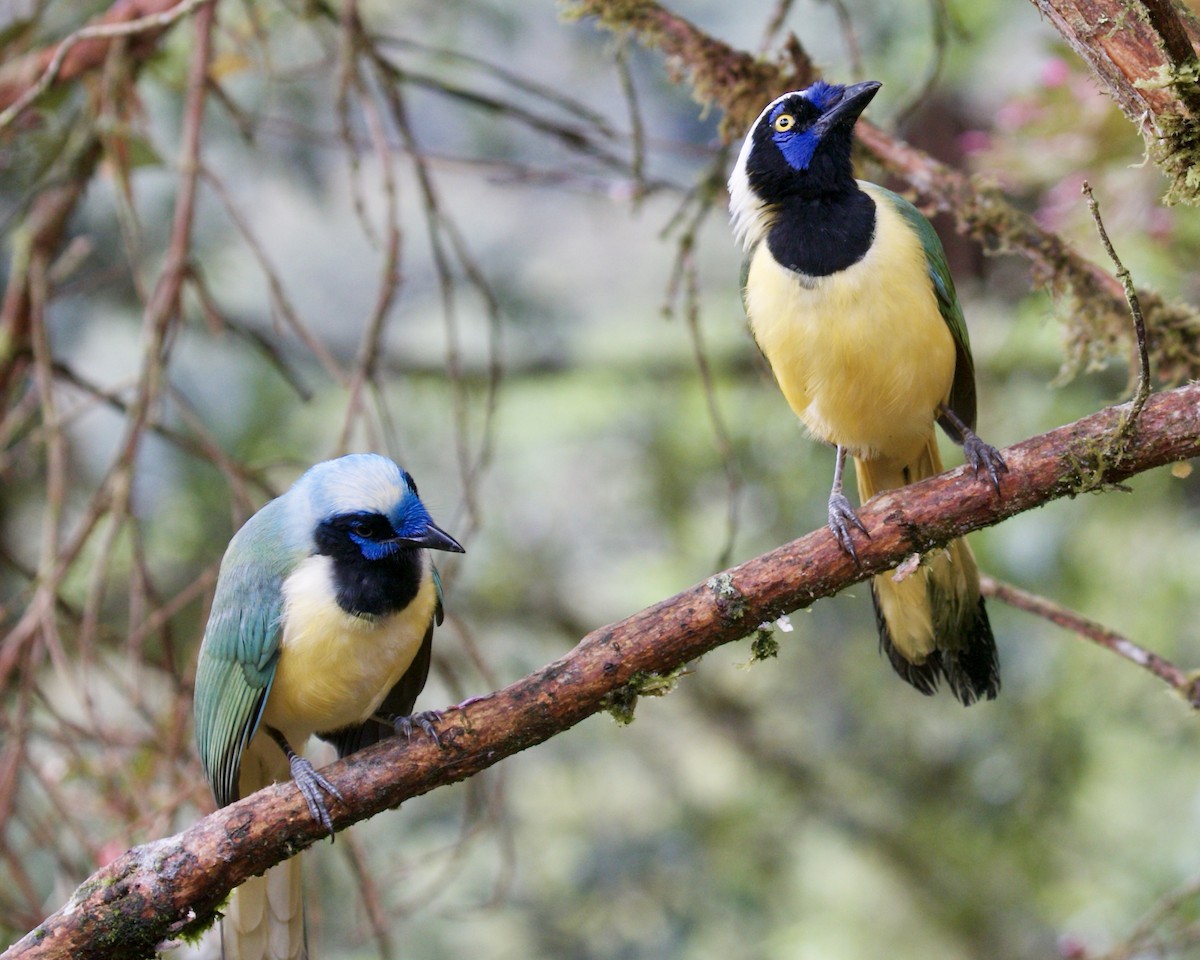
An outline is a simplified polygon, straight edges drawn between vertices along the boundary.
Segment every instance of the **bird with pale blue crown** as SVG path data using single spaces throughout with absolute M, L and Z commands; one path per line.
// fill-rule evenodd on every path
M 414 724 L 436 738 L 429 714 L 411 714 L 429 671 L 434 626 L 442 621 L 442 589 L 428 550 L 464 552 L 459 543 L 433 522 L 410 475 L 387 457 L 359 453 L 317 464 L 304 473 L 287 492 L 263 506 L 233 537 L 222 560 L 213 603 L 199 656 L 194 703 L 196 736 L 201 762 L 218 804 L 224 806 L 276 781 L 294 778 L 314 819 L 333 832 L 326 798 L 341 800 L 338 790 L 300 754 L 311 734 L 331 742 L 341 758 L 399 730 L 410 735 Z M 294 857 L 235 889 L 225 923 L 224 956 L 230 960 L 292 960 L 305 954 L 305 938 L 299 859 Z
M 846 456 L 853 457 L 860 500 L 942 472 L 934 427 L 936 421 L 958 445 L 977 476 L 989 480 L 998 495 L 1005 466 L 1000 453 L 975 435 L 976 404 L 973 362 L 965 323 L 941 243 L 928 220 L 910 202 L 878 185 L 853 178 L 851 151 L 853 125 L 882 84 L 872 81 L 845 86 L 818 81 L 807 89 L 784 94 L 767 105 L 749 130 L 728 185 L 733 229 L 748 255 L 743 299 L 752 332 L 790 406 L 813 435 L 836 447 L 834 478 L 828 504 L 828 524 L 842 548 L 857 560 L 854 532 L 868 533 L 842 490 Z M 933 694 L 942 678 L 963 704 L 996 697 L 1000 684 L 996 646 L 981 593 L 976 560 L 964 539 L 930 553 L 908 576 L 876 575 L 870 583 L 881 645 L 898 674 L 924 694 Z

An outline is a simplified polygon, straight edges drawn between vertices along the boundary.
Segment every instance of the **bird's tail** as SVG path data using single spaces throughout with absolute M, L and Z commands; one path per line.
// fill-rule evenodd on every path
M 922 558 L 921 566 L 905 575 L 890 571 L 873 578 L 871 586 L 881 646 L 898 675 L 924 694 L 933 694 L 943 676 L 956 697 L 966 706 L 981 698 L 994 699 L 1000 686 L 997 650 L 980 590 L 978 567 L 967 541 L 960 538 Z M 943 471 L 934 433 L 914 461 L 907 464 L 888 459 L 854 460 L 860 499 L 864 502 L 876 493 L 925 479 Z
M 300 857 L 293 856 L 260 876 L 252 877 L 233 891 L 222 926 L 223 960 L 300 960 L 307 955 L 304 917 Z M 281 751 L 261 733 L 251 742 L 243 756 L 238 790 L 243 797 L 273 782 L 288 780 L 291 770 Z

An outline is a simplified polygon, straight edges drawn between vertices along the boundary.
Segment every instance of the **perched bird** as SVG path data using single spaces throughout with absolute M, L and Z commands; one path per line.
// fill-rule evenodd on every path
M 999 475 L 1007 470 L 999 453 L 974 434 L 976 407 L 973 363 L 965 323 L 941 245 L 930 223 L 906 200 L 880 186 L 853 178 L 851 155 L 852 130 L 857 119 L 882 84 L 870 81 L 844 87 L 819 81 L 807 89 L 780 95 L 763 110 L 749 131 L 728 184 L 733 231 L 749 254 L 743 299 L 752 332 L 790 406 L 813 435 L 837 447 L 827 520 L 840 545 L 857 560 L 852 528 L 867 533 L 842 491 L 845 457 L 853 456 L 861 500 L 942 472 L 933 423 L 938 422 L 963 451 L 978 477 L 987 476 L 999 493 Z M 918 569 L 898 583 L 890 573 L 875 576 L 871 586 L 882 647 L 899 675 L 923 693 L 932 695 L 942 677 L 963 704 L 996 696 L 1000 683 L 995 643 L 980 592 L 977 564 L 966 541 L 958 540 L 926 557 Z
M 426 548 L 463 553 L 460 544 L 432 521 L 408 472 L 381 455 L 356 454 L 317 464 L 302 475 L 286 493 L 266 504 L 235 534 L 222 560 L 211 612 L 200 650 L 194 702 L 196 736 L 201 761 L 218 805 L 224 806 L 275 781 L 294 778 L 314 818 L 332 833 L 332 821 L 322 793 L 340 800 L 338 790 L 299 754 L 312 733 L 332 743 L 341 757 L 415 723 L 433 734 L 428 715 L 409 716 L 428 675 L 434 624 L 442 621 L 441 582 Z M 236 889 L 225 924 L 225 956 L 232 960 L 282 959 L 302 956 L 305 939 L 298 858 L 292 858 Z

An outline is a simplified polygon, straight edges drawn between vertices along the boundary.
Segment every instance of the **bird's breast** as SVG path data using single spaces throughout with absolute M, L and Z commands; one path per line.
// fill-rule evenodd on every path
M 299 739 L 320 730 L 333 730 L 365 721 L 377 710 L 384 697 L 412 663 L 434 616 L 437 600 L 430 559 L 422 553 L 422 573 L 415 596 L 403 609 L 381 618 L 350 615 L 338 605 L 331 559 L 320 555 L 308 558 L 285 580 L 281 650 L 262 721 Z
M 864 257 L 844 270 L 819 278 L 803 277 L 776 262 L 766 242 L 758 244 L 750 263 L 745 294 L 746 309 L 754 335 L 791 407 L 815 435 L 864 457 L 889 456 L 904 461 L 921 447 L 930 432 L 936 407 L 947 399 L 954 377 L 955 353 L 953 338 L 939 310 L 920 241 L 886 200 L 873 194 L 877 209 L 875 239 Z

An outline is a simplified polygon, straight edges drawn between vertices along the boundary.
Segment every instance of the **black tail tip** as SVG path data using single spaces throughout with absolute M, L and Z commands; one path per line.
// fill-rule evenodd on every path
M 895 647 L 877 601 L 875 607 L 881 647 L 896 673 L 922 694 L 930 697 L 937 692 L 940 680 L 944 678 L 954 696 L 966 707 L 980 700 L 994 700 L 1000 691 L 1000 673 L 997 649 L 982 597 L 980 599 L 974 616 L 964 628 L 953 649 L 934 650 L 921 664 L 910 662 Z
M 994 700 L 998 694 L 1001 686 L 998 653 L 983 599 L 979 598 L 975 615 L 965 630 L 957 649 L 951 652 L 943 650 L 943 672 L 954 694 L 966 707 L 981 699 Z

